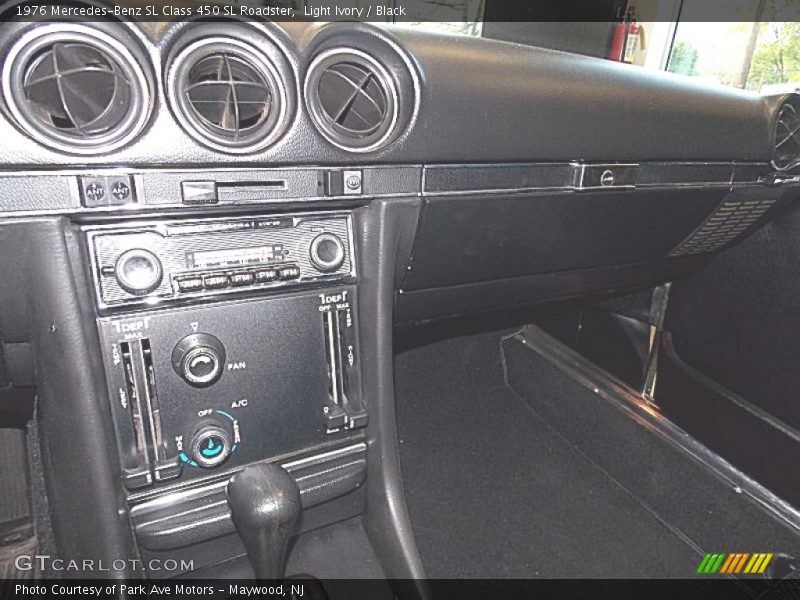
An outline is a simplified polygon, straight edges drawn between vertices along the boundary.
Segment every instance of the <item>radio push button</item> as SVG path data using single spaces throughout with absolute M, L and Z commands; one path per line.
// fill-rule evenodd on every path
M 283 280 L 296 279 L 300 277 L 300 270 L 298 266 L 292 265 L 287 265 L 289 266 L 279 267 L 278 271 L 280 279 Z
M 275 269 L 259 269 L 254 272 L 255 280 L 258 283 L 265 283 L 274 281 L 278 279 L 279 277 L 278 271 Z
M 178 290 L 182 292 L 198 291 L 203 289 L 203 281 L 201 277 L 187 277 L 183 278 L 177 279 Z
M 215 289 L 227 287 L 229 284 L 229 277 L 225 274 L 217 274 L 213 275 L 207 275 L 203 277 L 203 284 L 206 289 Z
M 255 277 L 253 273 L 249 272 L 241 272 L 237 273 L 231 273 L 229 277 L 231 286 L 246 286 L 251 285 L 255 282 Z

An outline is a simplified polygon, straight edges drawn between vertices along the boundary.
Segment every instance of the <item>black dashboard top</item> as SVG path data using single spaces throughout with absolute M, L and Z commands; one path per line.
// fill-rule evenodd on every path
M 47 24 L 6 22 L 0 26 L 0 46 L 5 82 L 11 81 L 16 73 L 9 64 L 26 53 L 18 48 L 47 28 L 92 28 L 118 41 L 140 63 L 148 93 L 142 109 L 148 111 L 140 128 L 116 147 L 72 150 L 35 140 L 13 109 L 14 97 L 5 92 L 0 122 L 0 169 L 79 167 L 271 167 L 293 165 L 515 163 L 581 161 L 766 162 L 771 161 L 776 115 L 782 101 L 735 89 L 703 85 L 691 79 L 597 59 L 511 43 L 422 32 L 403 27 L 383 28 L 367 24 L 208 23 L 204 22 Z M 218 43 L 241 42 L 244 49 L 256 47 L 275 81 L 274 95 L 284 113 L 265 144 L 230 149 L 191 129 L 198 124 L 181 118 L 180 83 L 175 84 L 172 63 L 192 45 L 212 37 Z M 337 98 L 318 97 L 321 79 L 349 67 L 372 71 L 372 81 L 384 85 L 356 98 L 389 121 L 371 128 L 346 122 L 363 115 L 333 114 L 329 131 L 322 122 Z M 30 65 L 19 66 L 21 87 L 30 84 Z M 344 51 L 341 64 L 329 63 Z M 223 114 L 214 125 L 224 128 Z

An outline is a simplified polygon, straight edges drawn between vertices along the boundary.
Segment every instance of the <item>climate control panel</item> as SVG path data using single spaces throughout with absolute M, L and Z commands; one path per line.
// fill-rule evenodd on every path
M 111 407 L 126 486 L 132 490 L 199 478 L 261 460 L 287 457 L 362 437 L 361 429 L 367 424 L 366 404 L 362 395 L 355 286 L 343 285 L 256 299 L 229 300 L 203 306 L 166 308 L 98 319 Z

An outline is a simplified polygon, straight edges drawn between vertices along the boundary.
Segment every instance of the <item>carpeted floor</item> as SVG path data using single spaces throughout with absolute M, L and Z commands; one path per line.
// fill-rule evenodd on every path
M 425 568 L 432 578 L 587 577 L 631 578 L 646 577 L 692 577 L 705 551 L 740 551 L 744 548 L 710 547 L 717 544 L 770 543 L 763 551 L 793 548 L 798 538 L 691 460 L 564 375 L 543 358 L 511 340 L 504 344 L 511 387 L 504 380 L 499 337 L 497 333 L 443 341 L 399 354 L 396 358 L 396 390 L 403 482 L 412 525 Z

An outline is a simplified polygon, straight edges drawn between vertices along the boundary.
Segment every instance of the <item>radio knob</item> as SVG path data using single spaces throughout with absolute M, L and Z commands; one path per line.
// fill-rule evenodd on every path
M 208 423 L 199 427 L 195 432 L 190 443 L 190 450 L 193 460 L 200 466 L 206 468 L 212 468 L 221 464 L 227 459 L 231 452 L 231 437 L 228 431 L 224 428 L 216 424 Z
M 216 382 L 222 374 L 225 360 L 225 349 L 219 339 L 212 335 L 204 333 L 188 335 L 180 341 L 175 347 L 172 354 L 172 365 L 176 372 L 189 384 L 196 387 L 207 387 Z
M 329 233 L 324 233 L 317 236 L 312 242 L 310 248 L 310 259 L 313 264 L 319 271 L 326 272 L 336 271 L 343 264 L 345 256 L 344 246 L 342 240 L 336 235 Z
M 116 262 L 114 269 L 114 275 L 120 287 L 131 294 L 142 295 L 149 293 L 158 287 L 162 280 L 163 272 L 160 260 L 152 252 L 142 249 L 130 249 L 120 255 Z

